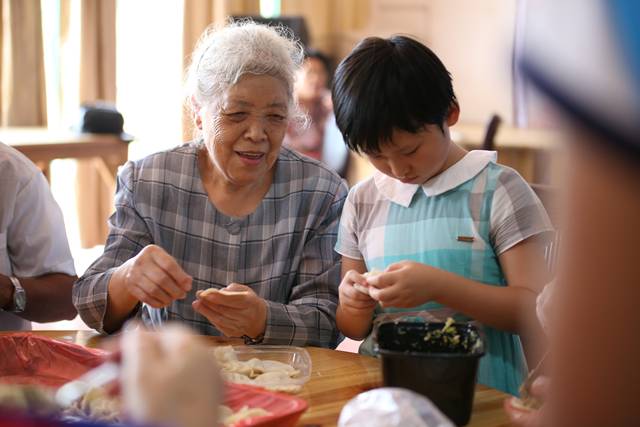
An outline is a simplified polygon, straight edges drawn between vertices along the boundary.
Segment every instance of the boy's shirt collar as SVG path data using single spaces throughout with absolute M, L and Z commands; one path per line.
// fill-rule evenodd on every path
M 423 184 L 405 184 L 378 171 L 374 173 L 374 182 L 379 192 L 386 198 L 395 203 L 408 208 L 417 190 L 421 187 L 425 194 L 429 197 L 436 196 L 455 188 L 479 174 L 488 164 L 497 162 L 497 155 L 496 151 L 474 150 L 468 153 L 460 160 L 441 173 L 431 178 Z

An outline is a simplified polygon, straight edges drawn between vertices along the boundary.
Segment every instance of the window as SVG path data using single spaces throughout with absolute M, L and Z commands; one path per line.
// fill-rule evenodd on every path
M 130 145 L 129 155 L 132 160 L 152 153 L 178 145 L 182 142 L 181 117 L 183 106 L 182 72 L 183 8 L 182 2 L 174 1 L 139 0 L 137 1 L 117 1 L 116 32 L 117 37 L 116 52 L 117 105 L 125 119 L 125 130 L 134 136 L 136 140 Z M 153 15 L 153 18 L 140 18 Z
M 260 15 L 265 18 L 270 18 L 279 17 L 281 14 L 281 0 L 260 0 Z

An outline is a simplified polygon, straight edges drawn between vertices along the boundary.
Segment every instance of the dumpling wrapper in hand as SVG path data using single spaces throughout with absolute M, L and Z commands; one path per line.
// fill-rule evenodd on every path
M 354 288 L 358 291 L 369 296 L 370 296 L 370 290 L 368 286 L 363 286 L 357 283 L 354 283 Z M 374 268 L 370 271 L 364 273 L 363 276 L 366 278 L 376 276 L 382 273 L 382 272 Z
M 228 290 L 224 288 L 220 289 L 211 287 L 205 290 L 197 293 L 197 298 L 202 298 L 206 296 L 211 294 L 216 293 L 226 296 L 245 296 L 249 294 L 249 291 L 238 291 Z

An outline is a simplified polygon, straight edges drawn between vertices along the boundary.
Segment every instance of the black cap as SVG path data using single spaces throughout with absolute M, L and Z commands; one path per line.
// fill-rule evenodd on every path
M 92 104 L 83 104 L 80 108 L 80 115 L 78 124 L 76 127 L 77 130 L 84 133 L 112 134 L 117 135 L 123 140 L 129 142 L 134 139 L 132 135 L 125 133 L 123 129 L 124 119 L 121 113 L 111 104 L 100 102 Z

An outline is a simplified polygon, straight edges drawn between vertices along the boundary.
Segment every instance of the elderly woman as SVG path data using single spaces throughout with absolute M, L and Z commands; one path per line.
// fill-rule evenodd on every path
M 333 250 L 340 213 L 348 189 L 338 176 L 315 161 L 300 156 L 281 146 L 288 122 L 297 118 L 293 92 L 294 76 L 303 58 L 302 47 L 275 29 L 249 22 L 233 24 L 205 33 L 195 51 L 187 75 L 188 100 L 201 136 L 200 140 L 126 164 L 119 173 L 115 212 L 109 220 L 110 231 L 105 250 L 74 286 L 74 303 L 84 321 L 96 330 L 109 333 L 118 330 L 128 318 L 140 315 L 145 323 L 156 326 L 168 320 L 181 320 L 204 334 L 244 337 L 246 342 L 257 343 L 335 346 L 338 336 L 335 321 L 340 265 Z M 211 287 L 217 291 L 202 293 Z

